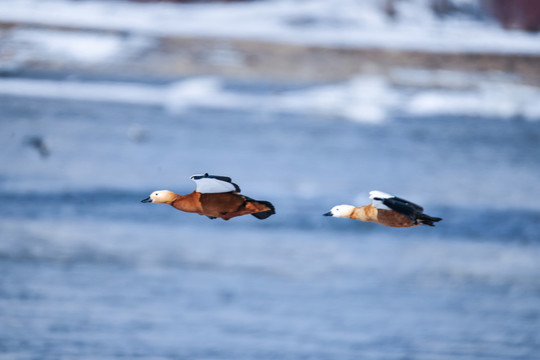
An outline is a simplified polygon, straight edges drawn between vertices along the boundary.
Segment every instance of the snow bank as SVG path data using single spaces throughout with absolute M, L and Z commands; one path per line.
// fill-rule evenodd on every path
M 325 119 L 344 119 L 361 123 L 377 124 L 396 116 L 428 117 L 442 115 L 482 117 L 506 119 L 521 118 L 529 120 L 540 120 L 540 89 L 523 85 L 491 81 L 480 81 L 475 85 L 466 89 L 400 88 L 393 86 L 383 77 L 367 76 L 359 76 L 349 81 L 325 85 L 310 86 L 297 90 L 289 90 L 269 95 L 229 89 L 222 79 L 211 77 L 198 77 L 172 83 L 168 85 L 154 85 L 138 83 L 116 82 L 93 82 L 16 79 L 0 79 L 0 95 L 52 98 L 145 105 L 161 106 L 174 113 L 180 113 L 196 108 L 249 111 L 256 109 L 266 112 L 307 115 Z
M 26 46 L 31 46 L 38 49 L 39 52 L 47 56 L 62 57 L 72 60 L 86 62 L 99 62 L 107 60 L 117 55 L 120 51 L 122 44 L 121 39 L 117 36 L 104 34 L 84 33 L 73 33 L 62 31 L 48 30 L 24 29 L 15 31 L 11 39 L 21 43 Z
M 374 47 L 443 52 L 480 52 L 540 54 L 540 36 L 516 31 L 504 31 L 494 24 L 465 17 L 456 17 L 441 19 L 433 15 L 425 1 L 420 0 L 396 2 L 398 17 L 394 20 L 389 19 L 381 9 L 381 2 L 374 0 L 359 1 L 349 0 L 319 0 L 305 1 L 281 0 L 228 4 L 192 4 L 184 5 L 164 3 L 140 4 L 129 2 L 86 1 L 80 2 L 61 0 L 5 0 L 0 3 L 0 21 L 11 22 L 25 22 L 61 26 L 110 30 L 149 35 L 167 35 L 227 37 L 264 40 L 285 43 L 315 44 L 329 46 Z

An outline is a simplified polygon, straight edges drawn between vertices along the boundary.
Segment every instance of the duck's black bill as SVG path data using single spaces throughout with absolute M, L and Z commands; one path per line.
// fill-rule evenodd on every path
M 149 197 L 146 198 L 140 201 L 143 203 L 148 203 L 152 202 L 152 199 Z
M 328 213 L 323 214 L 323 216 L 333 216 L 331 212 L 326 212 Z

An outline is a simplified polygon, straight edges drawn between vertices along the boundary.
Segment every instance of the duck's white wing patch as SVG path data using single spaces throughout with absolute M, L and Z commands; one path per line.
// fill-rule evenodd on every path
M 227 177 L 219 176 L 205 174 L 203 175 L 194 175 L 190 177 L 196 184 L 196 191 L 200 193 L 217 193 L 236 192 L 240 192 L 239 186 L 231 182 L 231 179 Z
M 376 191 L 370 191 L 369 195 L 370 193 L 369 199 L 373 199 L 372 204 L 372 206 L 378 209 L 385 210 L 392 210 L 387 206 L 383 204 L 382 200 L 377 200 L 380 199 L 385 199 L 392 198 L 395 196 L 380 191 L 374 190 Z
M 379 191 L 375 190 L 374 191 L 370 191 L 370 199 L 379 198 L 385 199 L 387 198 L 391 198 L 395 196 Z

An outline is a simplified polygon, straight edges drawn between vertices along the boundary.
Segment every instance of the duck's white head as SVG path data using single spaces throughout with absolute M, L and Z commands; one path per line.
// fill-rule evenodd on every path
M 348 205 L 338 205 L 333 207 L 330 211 L 322 215 L 326 216 L 341 217 L 346 217 L 346 218 L 351 216 L 355 208 L 354 206 Z
M 168 204 L 172 203 L 175 199 L 176 198 L 176 194 L 170 191 L 166 190 L 159 190 L 152 192 L 148 197 L 142 200 L 141 201 L 141 202 L 148 203 L 161 203 Z

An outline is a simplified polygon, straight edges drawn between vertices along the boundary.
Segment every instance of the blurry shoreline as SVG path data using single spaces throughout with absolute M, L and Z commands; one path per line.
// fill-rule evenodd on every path
M 0 41 L 4 43 L 4 50 L 0 52 L 0 76 L 17 76 L 30 72 L 83 74 L 113 78 L 123 77 L 170 78 L 199 75 L 213 75 L 233 78 L 282 82 L 287 81 L 291 82 L 318 81 L 323 82 L 340 81 L 362 74 L 383 75 L 396 85 L 415 86 L 444 87 L 436 76 L 422 84 L 410 84 L 403 76 L 395 76 L 396 72 L 405 69 L 420 69 L 430 72 L 446 71 L 479 74 L 485 78 L 536 86 L 540 86 L 540 55 L 535 54 L 491 52 L 416 50 L 393 48 L 332 45 L 312 45 L 250 39 L 218 38 L 207 36 L 144 35 L 118 30 L 110 30 L 85 27 L 62 26 L 3 21 L 0 25 Z M 79 37 L 89 36 L 113 41 L 121 52 L 121 56 L 104 56 L 97 61 L 67 56 L 56 56 L 40 49 L 41 45 L 10 37 L 12 31 L 40 33 L 54 32 L 56 36 Z

